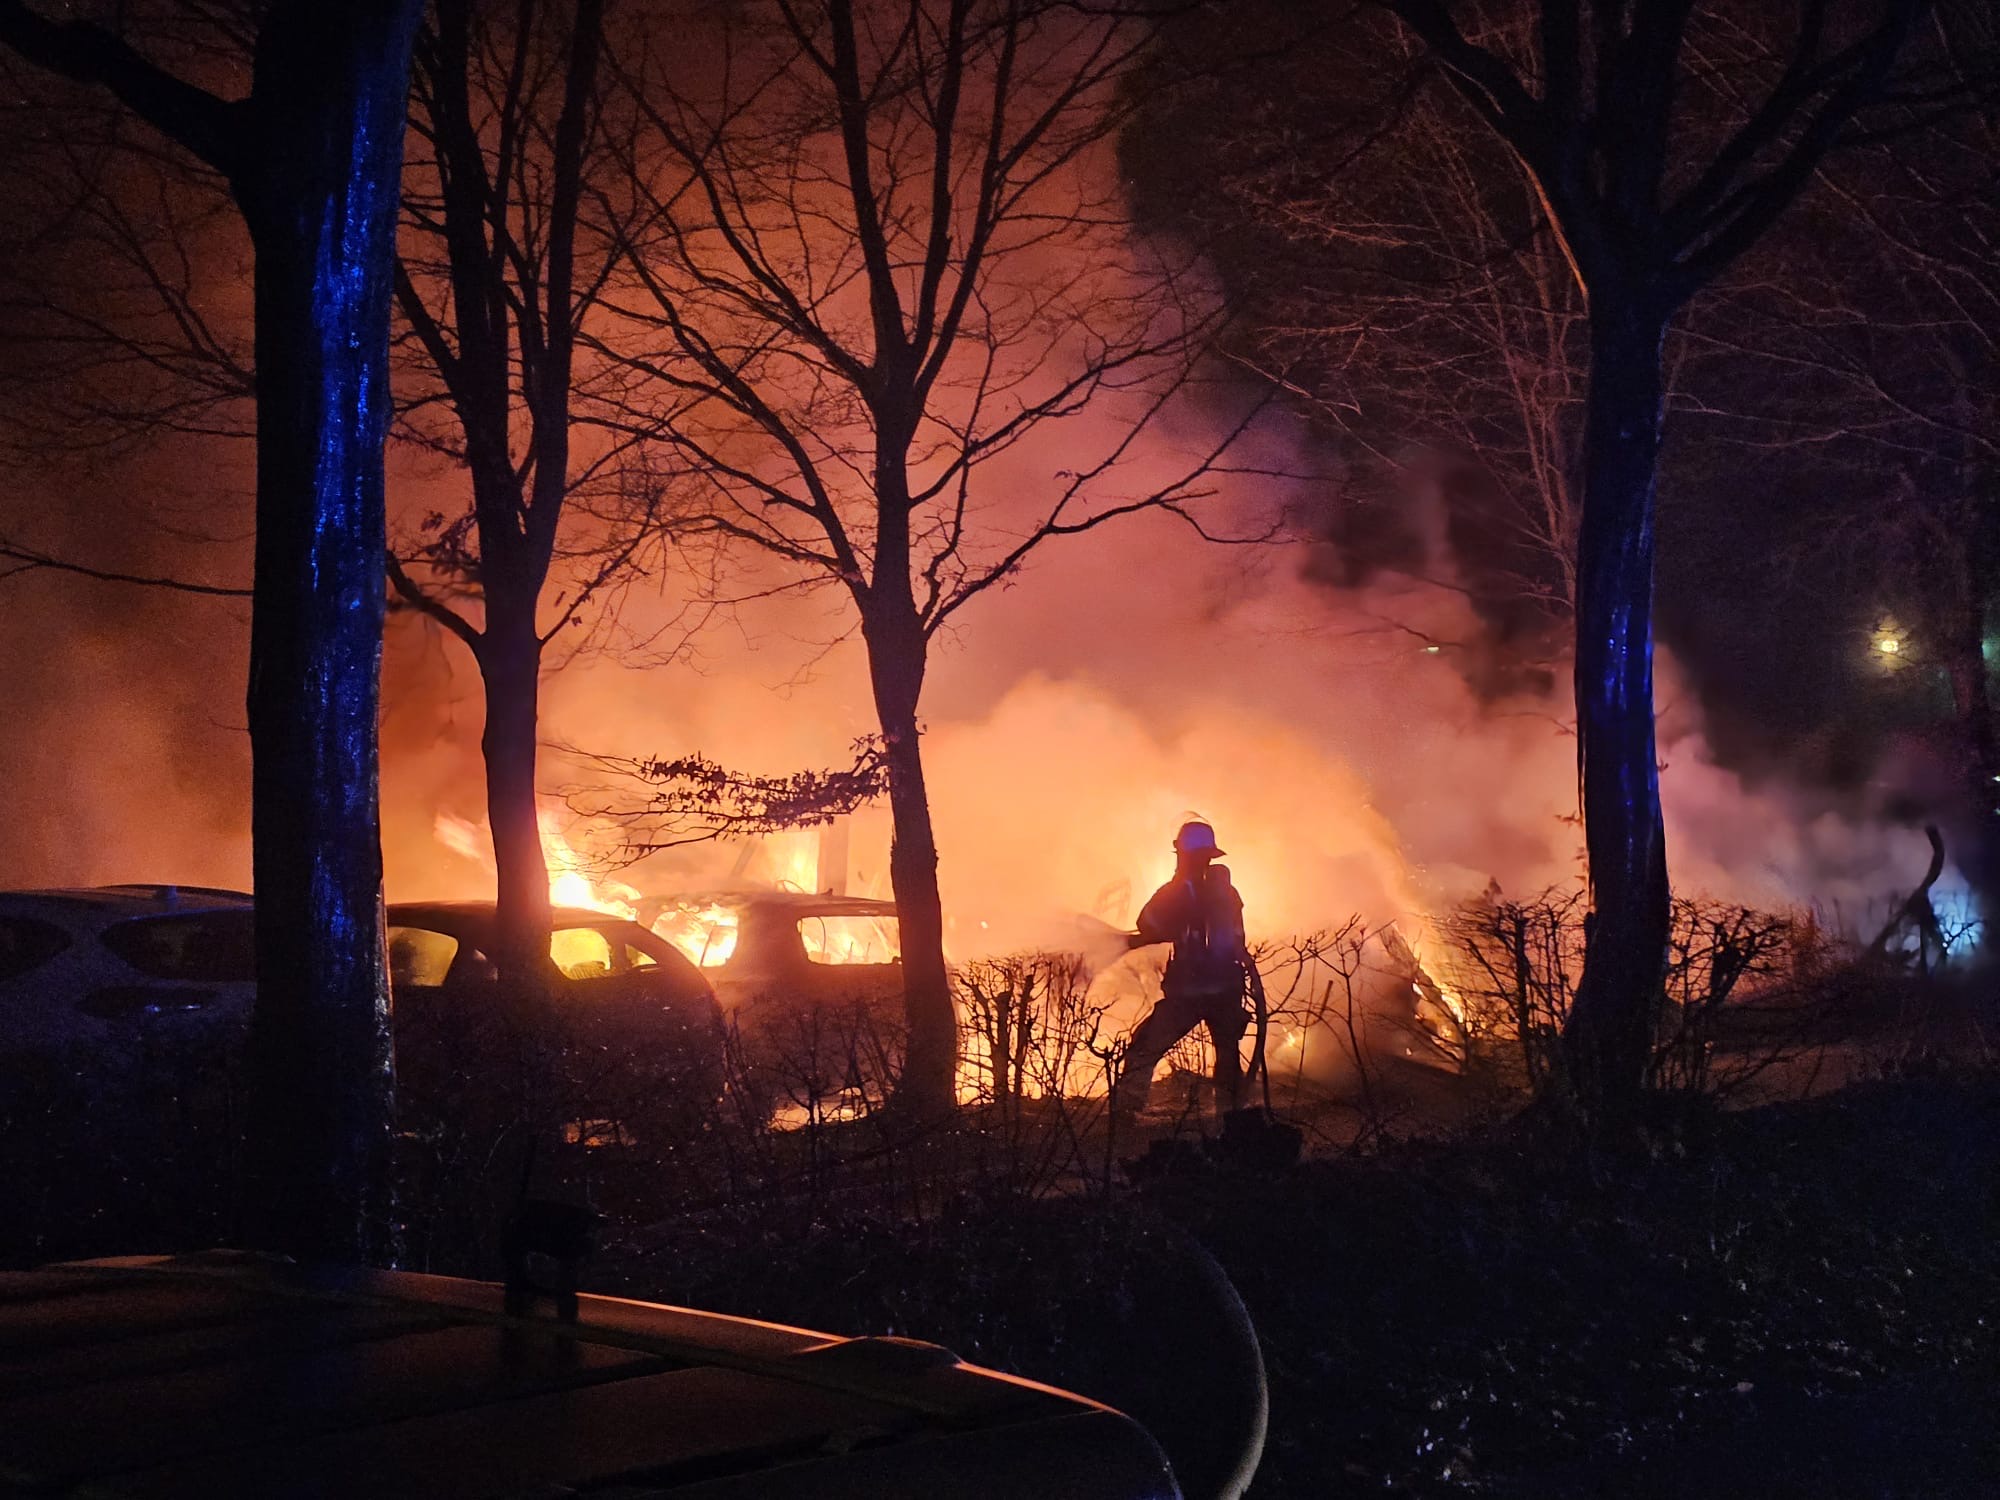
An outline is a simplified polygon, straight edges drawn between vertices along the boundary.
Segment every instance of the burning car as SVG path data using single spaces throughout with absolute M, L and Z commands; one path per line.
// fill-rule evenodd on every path
M 903 981 L 896 908 L 889 900 L 773 889 L 647 897 L 638 902 L 639 919 L 707 973 L 725 1006 L 780 993 L 805 1000 L 901 997 Z
M 757 889 L 640 898 L 638 916 L 702 969 L 728 1014 L 739 1065 L 733 1087 L 739 1099 L 762 1117 L 793 1123 L 852 1117 L 882 1104 L 900 1068 L 903 980 L 896 909 L 892 902 L 826 893 Z

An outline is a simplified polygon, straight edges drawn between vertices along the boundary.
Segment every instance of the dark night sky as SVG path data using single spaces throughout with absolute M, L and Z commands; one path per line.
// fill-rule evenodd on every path
M 1683 387 L 1670 424 L 1661 477 L 1658 636 L 1699 688 L 1713 749 L 1738 770 L 1847 787 L 1878 773 L 1898 742 L 1949 706 L 1942 667 L 1933 659 L 1885 676 L 1868 645 L 1877 618 L 1921 616 L 1931 584 L 1882 538 L 1900 507 L 1930 504 L 1966 480 L 1937 435 L 1893 410 L 1895 401 L 1939 409 L 1959 384 L 1979 392 L 1989 416 L 1999 382 L 1990 341 L 1952 348 L 1932 330 L 1901 331 L 1924 314 L 1900 266 L 1844 210 L 1844 196 L 1892 177 L 1877 150 L 1841 157 L 1777 231 L 1683 315 L 1684 336 L 1670 352 Z M 1294 8 L 1252 0 L 1193 28 L 1181 59 L 1238 59 L 1126 142 L 1125 163 L 1143 211 L 1155 225 L 1202 238 L 1245 318 L 1244 347 L 1299 314 L 1296 289 L 1341 277 L 1339 254 L 1294 233 L 1263 227 L 1213 187 L 1213 179 L 1276 152 L 1329 163 L 1390 193 L 1409 172 L 1407 78 L 1347 24 L 1321 25 Z M 1992 160 L 1927 137 L 1896 147 L 1903 169 L 1962 199 L 1924 212 L 1991 228 L 1997 197 Z M 1889 372 L 1892 402 L 1858 402 L 1850 386 L 1801 377 L 1787 359 L 1809 349 L 1792 323 L 1828 314 L 1844 357 L 1877 359 Z M 1395 564 L 1409 537 L 1395 517 L 1342 528 L 1350 576 Z M 1478 146 L 1495 216 L 1521 234 L 1526 225 L 1517 169 L 1494 147 Z M 1393 410 L 1334 380 L 1365 440 L 1391 447 L 1398 441 Z M 1452 496 L 1460 566 L 1474 580 L 1485 556 L 1476 494 Z M 1329 432 L 1335 453 L 1359 451 L 1349 438 Z M 1540 649 L 1540 635 L 1515 631 L 1522 649 Z M 1467 138 L 1478 141 L 1478 124 L 1458 110 Z M 1508 611 L 1488 609 L 1498 632 Z M 1380 509 L 1365 493 L 1346 502 Z M 1717 340 L 1744 346 L 1724 356 Z

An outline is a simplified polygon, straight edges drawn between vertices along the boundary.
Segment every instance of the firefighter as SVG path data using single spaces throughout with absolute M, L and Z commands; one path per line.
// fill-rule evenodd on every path
M 1215 1055 L 1214 1080 L 1219 1107 L 1227 1111 L 1238 1107 L 1242 1083 L 1240 1044 L 1250 1020 L 1243 1002 L 1252 971 L 1244 935 L 1243 904 L 1226 867 L 1214 862 L 1223 854 L 1210 824 L 1191 820 L 1175 836 L 1176 872 L 1148 901 L 1138 916 L 1135 946 L 1169 942 L 1174 946 L 1164 973 L 1161 999 L 1132 1033 L 1114 1094 L 1114 1115 L 1128 1121 L 1144 1106 L 1157 1063 L 1197 1025 L 1206 1024 Z

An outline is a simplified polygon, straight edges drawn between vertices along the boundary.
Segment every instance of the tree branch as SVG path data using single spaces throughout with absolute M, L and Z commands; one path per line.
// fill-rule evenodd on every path
M 154 127 L 230 178 L 238 178 L 245 164 L 250 108 L 248 101 L 226 101 L 176 77 L 147 60 L 119 36 L 87 21 L 51 22 L 20 0 L 0 0 L 0 39 L 34 64 L 80 83 L 103 86 Z
M 79 576 L 97 581 L 160 589 L 204 597 L 251 598 L 254 590 L 247 588 L 195 583 L 164 576 L 142 575 L 92 567 L 0 541 L 0 556 L 18 565 L 0 573 L 0 578 L 9 578 L 35 571 L 49 571 Z

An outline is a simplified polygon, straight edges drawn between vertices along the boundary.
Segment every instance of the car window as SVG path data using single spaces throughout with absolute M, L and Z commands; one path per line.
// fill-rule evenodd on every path
M 390 926 L 387 931 L 391 981 L 392 986 L 443 986 L 460 946 L 459 940 L 451 935 L 418 927 Z
M 552 960 L 560 971 L 569 979 L 586 979 L 605 976 L 614 972 L 614 955 L 612 941 L 603 931 L 590 927 L 557 928 L 552 934 L 550 952 Z
M 0 915 L 0 979 L 12 979 L 26 974 L 53 958 L 70 946 L 71 938 L 58 925 L 36 918 Z
M 626 968 L 642 968 L 656 965 L 658 961 L 652 954 L 626 943 L 623 947 Z
M 809 960 L 821 964 L 883 964 L 900 959 L 900 944 L 896 919 L 891 916 L 847 915 L 808 916 L 799 921 L 799 931 Z
M 248 909 L 181 914 L 128 920 L 109 927 L 100 935 L 103 945 L 138 971 L 152 978 L 183 981 L 248 982 L 255 980 L 254 917 Z

